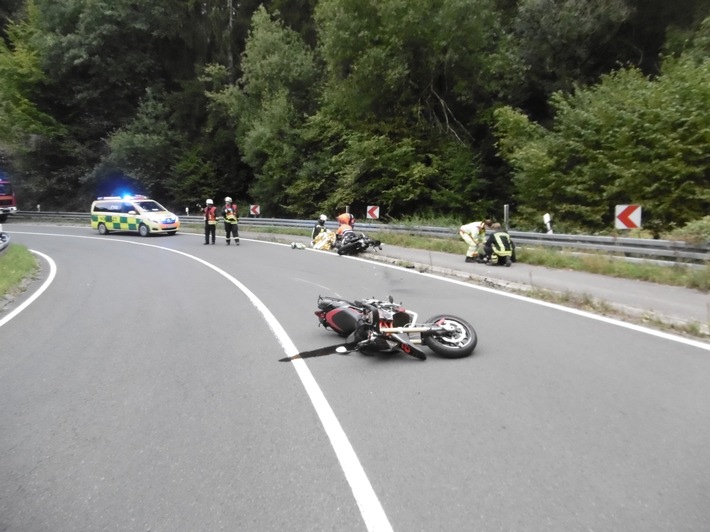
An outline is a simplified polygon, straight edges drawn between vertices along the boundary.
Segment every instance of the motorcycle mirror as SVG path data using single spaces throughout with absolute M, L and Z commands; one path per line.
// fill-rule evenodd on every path
M 393 303 L 393 301 L 394 301 L 392 296 L 390 294 L 388 298 L 389 302 L 389 303 Z

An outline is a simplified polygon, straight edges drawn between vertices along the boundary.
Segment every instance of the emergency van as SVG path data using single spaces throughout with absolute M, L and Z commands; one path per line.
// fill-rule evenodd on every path
M 130 232 L 136 232 L 145 237 L 152 233 L 174 235 L 180 227 L 178 216 L 170 212 L 157 202 L 144 196 L 117 196 L 115 197 L 100 197 L 91 204 L 91 226 L 103 235 L 107 234 L 111 231 Z

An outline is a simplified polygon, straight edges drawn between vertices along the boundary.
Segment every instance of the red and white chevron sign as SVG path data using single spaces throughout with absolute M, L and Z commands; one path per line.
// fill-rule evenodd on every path
M 641 227 L 641 214 L 642 210 L 640 205 L 616 205 L 615 212 L 615 229 L 635 229 Z
M 260 215 L 260 206 L 258 205 L 250 205 L 250 215 L 255 216 L 256 216 Z
M 380 206 L 367 206 L 367 218 L 370 219 L 378 219 L 379 217 Z

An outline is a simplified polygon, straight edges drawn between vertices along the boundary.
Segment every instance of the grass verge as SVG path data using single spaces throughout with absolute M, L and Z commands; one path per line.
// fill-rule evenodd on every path
M 36 274 L 39 268 L 38 262 L 34 256 L 26 247 L 11 243 L 7 249 L 2 253 L 0 253 L 0 302 L 6 298 L 15 296 L 22 291 L 26 281 Z

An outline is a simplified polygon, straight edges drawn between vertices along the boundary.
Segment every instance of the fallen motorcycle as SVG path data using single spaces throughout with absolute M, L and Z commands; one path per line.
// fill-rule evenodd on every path
M 364 353 L 381 352 L 402 352 L 422 360 L 426 360 L 426 353 L 418 347 L 423 343 L 437 355 L 447 358 L 461 358 L 470 355 L 477 345 L 477 335 L 473 327 L 466 321 L 460 318 L 445 314 L 437 315 L 421 323 L 417 322 L 418 314 L 394 302 L 391 295 L 388 301 L 373 299 L 365 299 L 353 302 L 338 298 L 318 296 L 318 309 L 315 313 L 321 325 L 348 339 L 339 347 L 338 352 L 359 351 Z
M 370 248 L 382 250 L 382 246 L 381 241 L 373 239 L 362 233 L 356 233 L 353 231 L 344 234 L 341 241 L 335 244 L 339 255 L 355 255 L 365 251 Z

